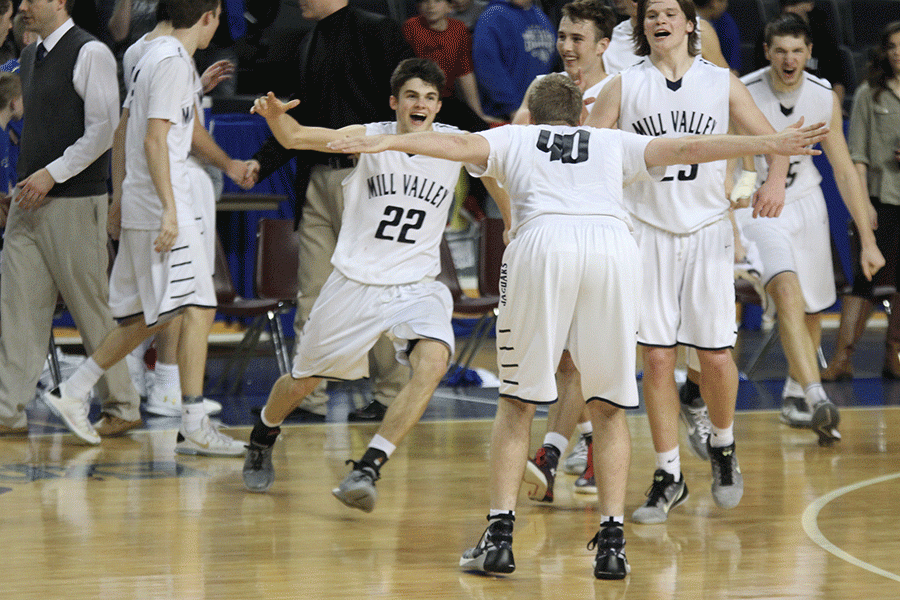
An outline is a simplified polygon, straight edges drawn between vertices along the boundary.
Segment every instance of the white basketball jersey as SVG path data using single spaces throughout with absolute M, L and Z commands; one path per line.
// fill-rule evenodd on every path
M 186 163 L 190 151 L 196 110 L 197 75 L 192 58 L 178 39 L 168 36 L 163 36 L 149 45 L 146 54 L 139 60 L 135 68 L 132 85 L 123 106 L 130 111 L 126 132 L 126 175 L 123 184 L 122 226 L 134 229 L 159 229 L 161 220 L 162 205 L 150 175 L 144 144 L 149 119 L 168 120 L 171 124 L 167 139 L 169 154 L 169 168 L 179 225 L 185 225 L 195 222 L 195 212 L 191 202 L 190 187 Z
M 647 57 L 621 73 L 622 92 L 619 125 L 625 131 L 656 137 L 676 137 L 727 133 L 729 123 L 730 71 L 717 67 L 698 56 L 679 82 L 669 82 Z M 657 228 L 676 234 L 691 233 L 723 217 L 730 205 L 724 193 L 725 160 L 711 163 L 668 166 L 663 176 L 654 176 L 651 181 L 638 181 L 626 189 L 626 201 L 633 216 Z
M 609 75 L 614 75 L 624 70 L 638 62 L 641 58 L 635 55 L 635 47 L 632 39 L 633 29 L 630 19 L 626 19 L 614 27 L 608 48 L 602 55 L 605 70 Z
M 511 239 L 519 228 L 540 215 L 599 215 L 616 217 L 631 225 L 623 198 L 623 184 L 647 173 L 644 152 L 649 138 L 615 130 L 580 127 L 541 125 L 509 125 L 477 133 L 489 141 L 490 151 L 486 169 L 475 165 L 466 165 L 472 176 L 493 176 L 508 190 L 512 203 Z
M 398 285 L 417 282 L 427 277 L 436 277 L 440 272 L 439 246 L 452 204 L 461 167 L 458 162 L 394 151 L 373 154 L 362 154 L 356 167 L 343 182 L 344 207 L 341 229 L 331 263 L 346 277 L 363 284 L 384 285 Z M 396 134 L 396 122 L 366 124 L 366 135 Z M 432 130 L 440 132 L 460 132 L 454 127 L 435 123 Z
M 769 66 L 744 76 L 741 80 L 747 87 L 757 105 L 774 128 L 779 131 L 794 123 L 802 116 L 806 125 L 823 122 L 830 126 L 833 103 L 833 94 L 830 82 L 805 72 L 799 91 L 788 94 L 774 91 Z M 812 156 L 790 156 L 790 165 L 786 179 L 785 204 L 790 203 L 806 196 L 810 190 L 819 186 L 822 178 L 813 161 Z M 761 185 L 766 179 L 768 166 L 763 156 L 756 156 L 755 163 L 758 175 L 757 183 Z

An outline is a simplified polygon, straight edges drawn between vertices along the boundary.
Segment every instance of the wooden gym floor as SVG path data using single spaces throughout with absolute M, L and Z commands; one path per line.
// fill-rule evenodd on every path
M 147 419 L 147 428 L 96 447 L 81 446 L 62 433 L 38 404 L 30 408 L 31 435 L 0 438 L 0 539 L 6 549 L 2 598 L 187 599 L 327 598 L 592 599 L 897 599 L 900 595 L 900 545 L 897 522 L 900 491 L 900 385 L 877 378 L 884 331 L 868 332 L 856 361 L 861 379 L 827 387 L 841 409 L 843 442 L 832 448 L 817 447 L 814 434 L 780 425 L 776 411 L 784 370 L 780 349 L 772 352 L 754 382 L 742 382 L 736 433 L 746 491 L 740 506 L 728 512 L 716 508 L 709 494 L 710 466 L 691 455 L 683 443 L 682 462 L 691 497 L 661 525 L 626 524 L 627 551 L 633 573 L 623 582 L 596 582 L 591 571 L 592 553 L 585 548 L 600 520 L 591 499 L 572 494 L 573 476 L 559 473 L 553 505 L 538 505 L 521 496 L 514 540 L 517 571 L 508 577 L 483 577 L 458 571 L 459 553 L 476 542 L 486 524 L 488 434 L 497 390 L 439 390 L 427 414 L 381 472 L 378 506 L 371 515 L 348 509 L 330 496 L 330 489 L 347 473 L 346 459 L 359 456 L 377 427 L 344 422 L 353 394 L 336 391 L 325 423 L 287 425 L 274 453 L 277 482 L 267 495 L 243 491 L 240 460 L 174 456 L 176 419 Z M 236 397 L 216 396 L 227 404 L 222 417 L 232 435 L 246 440 L 251 407 L 261 405 L 275 375 L 270 358 L 256 359 L 244 390 Z M 626 517 L 641 503 L 650 482 L 654 461 L 645 415 L 636 413 L 628 418 L 634 442 Z M 535 420 L 531 448 L 541 443 L 546 419 Z M 747 353 L 760 339 L 750 332 L 744 340 Z M 210 371 L 214 373 L 222 359 L 211 359 Z

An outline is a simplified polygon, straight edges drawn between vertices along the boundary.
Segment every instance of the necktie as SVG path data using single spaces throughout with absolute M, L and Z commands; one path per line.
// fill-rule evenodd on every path
M 47 51 L 43 43 L 39 43 L 36 53 L 36 61 L 39 62 L 43 60 L 47 56 Z

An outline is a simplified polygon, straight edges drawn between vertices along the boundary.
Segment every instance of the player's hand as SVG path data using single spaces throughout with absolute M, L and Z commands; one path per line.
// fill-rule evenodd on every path
M 177 215 L 175 209 L 163 209 L 160 232 L 154 243 L 154 248 L 157 252 L 161 253 L 170 251 L 173 247 L 178 235 Z
M 349 137 L 333 141 L 327 144 L 328 148 L 337 152 L 352 154 L 365 153 L 376 153 L 391 149 L 390 141 L 393 136 L 389 135 L 366 135 Z
M 21 209 L 28 210 L 34 210 L 46 204 L 46 196 L 55 184 L 55 182 L 49 173 L 46 168 L 42 168 L 18 183 L 17 186 L 20 190 L 15 200 Z
M 243 180 L 239 182 L 235 180 L 235 183 L 245 190 L 249 190 L 257 184 L 259 180 L 259 174 L 261 167 L 260 163 L 256 159 L 251 159 L 244 162 L 245 168 Z
M 828 127 L 822 122 L 802 128 L 803 116 L 798 121 L 774 135 L 775 145 L 771 153 L 774 154 L 790 156 L 795 155 L 821 155 L 821 150 L 813 149 L 812 146 L 825 139 L 829 131 Z
M 885 259 L 875 244 L 867 244 L 861 249 L 860 256 L 860 264 L 864 275 L 869 282 L 874 276 L 885 264 Z
M 242 187 L 244 183 L 248 178 L 248 172 L 250 169 L 249 161 L 245 161 L 236 159 L 231 159 L 228 163 L 225 173 L 235 184 Z
M 220 60 L 208 67 L 201 76 L 201 81 L 203 92 L 207 93 L 214 89 L 218 84 L 232 77 L 235 70 L 235 65 L 231 62 L 227 60 Z
M 297 106 L 300 102 L 298 98 L 285 103 L 276 98 L 273 92 L 269 92 L 267 95 L 256 99 L 253 106 L 250 111 L 253 114 L 258 114 L 267 119 L 271 119 L 276 118 Z
M 785 190 L 783 180 L 779 181 L 780 185 L 775 185 L 775 179 L 770 177 L 755 193 L 753 199 L 753 218 L 768 217 L 773 218 L 779 216 L 784 206 Z
M 114 199 L 110 205 L 108 210 L 107 229 L 108 234 L 113 240 L 117 240 L 120 238 L 121 228 L 121 204 L 120 200 Z

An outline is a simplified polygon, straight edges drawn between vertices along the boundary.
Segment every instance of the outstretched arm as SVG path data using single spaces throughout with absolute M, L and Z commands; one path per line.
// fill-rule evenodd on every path
M 861 249 L 859 259 L 863 274 L 870 281 L 880 268 L 884 266 L 885 260 L 877 246 L 868 210 L 871 206 L 863 183 L 853 163 L 841 128 L 837 127 L 831 131 L 822 142 L 822 146 L 833 169 L 836 183 L 841 196 L 859 231 Z M 837 93 L 833 93 L 832 123 L 841 123 L 842 115 Z
M 744 136 L 740 135 L 713 135 L 687 136 L 679 138 L 655 138 L 648 143 L 644 155 L 647 168 L 677 164 L 690 164 L 735 158 L 746 155 L 765 154 L 786 156 L 797 155 L 819 155 L 821 151 L 810 148 L 825 138 L 829 130 L 823 123 L 802 127 L 802 117 L 798 122 L 777 133 L 765 135 Z
M 423 155 L 486 167 L 490 149 L 489 142 L 481 135 L 465 133 L 461 134 L 430 132 L 419 132 L 397 135 L 361 136 L 336 140 L 328 144 L 329 149 L 334 152 L 357 153 L 373 153 L 391 150 Z
M 299 100 L 293 100 L 287 103 L 281 102 L 270 91 L 267 96 L 258 98 L 251 109 L 251 113 L 259 114 L 265 118 L 276 139 L 284 148 L 300 150 L 313 150 L 321 152 L 343 152 L 339 150 L 333 150 L 328 146 L 329 142 L 335 141 L 350 136 L 365 136 L 365 125 L 351 125 L 338 130 L 326 128 L 302 126 L 290 116 L 285 113 L 299 104 Z

